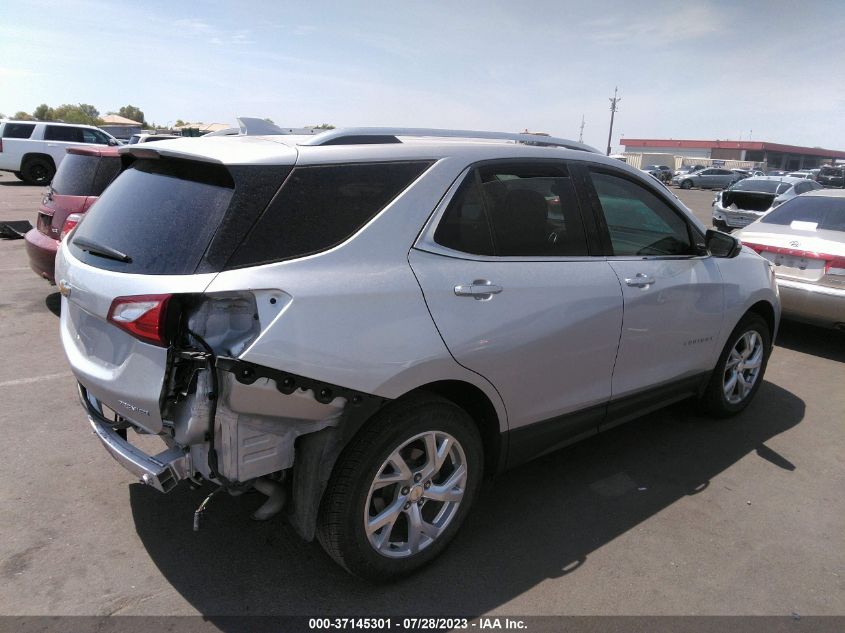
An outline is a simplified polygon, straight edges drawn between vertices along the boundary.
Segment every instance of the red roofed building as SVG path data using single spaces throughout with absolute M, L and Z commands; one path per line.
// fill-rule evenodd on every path
M 692 158 L 752 161 L 756 163 L 766 163 L 769 169 L 782 169 L 790 171 L 814 168 L 827 163 L 833 163 L 836 159 L 845 160 L 845 151 L 830 150 L 817 147 L 813 148 L 760 141 L 656 139 L 621 138 L 619 143 L 625 147 L 625 153 L 665 153 Z

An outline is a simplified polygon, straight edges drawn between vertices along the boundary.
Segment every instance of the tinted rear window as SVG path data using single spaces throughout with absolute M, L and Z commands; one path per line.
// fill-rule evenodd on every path
M 31 135 L 35 126 L 34 124 L 20 123 L 6 123 L 5 128 L 4 126 L 2 137 L 5 138 L 13 138 L 28 139 Z
M 74 234 L 70 247 L 75 256 L 91 266 L 123 272 L 142 274 L 189 274 L 195 271 L 232 198 L 234 184 L 227 170 L 223 166 L 176 160 L 139 160 L 117 178 L 88 213 Z M 76 241 L 106 247 L 128 255 L 133 261 L 124 262 L 99 256 L 78 246 Z
M 362 227 L 414 181 L 432 162 L 406 162 L 334 165 L 295 168 L 279 192 L 228 262 L 227 269 L 255 265 L 299 257 L 325 250 L 345 241 Z
M 56 194 L 78 196 L 100 195 L 92 193 L 94 180 L 100 159 L 99 157 L 74 154 L 67 154 L 61 163 L 51 183 L 51 188 Z
M 794 198 L 781 205 L 764 217 L 761 221 L 769 224 L 788 225 L 795 221 L 815 223 L 818 229 L 845 231 L 845 198 L 809 195 Z

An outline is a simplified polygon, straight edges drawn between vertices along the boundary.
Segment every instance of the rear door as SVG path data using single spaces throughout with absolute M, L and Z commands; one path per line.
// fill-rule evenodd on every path
M 627 173 L 604 165 L 590 167 L 591 197 L 606 237 L 608 261 L 621 286 L 624 300 L 624 317 L 619 349 L 612 380 L 612 396 L 614 400 L 682 384 L 685 379 L 696 379 L 711 370 L 723 317 L 723 283 L 717 266 L 710 256 L 700 254 L 703 236 L 661 192 Z
M 409 257 L 439 332 L 457 362 L 487 378 L 501 394 L 507 408 L 511 434 L 511 463 L 517 462 L 579 436 L 595 432 L 611 392 L 611 378 L 622 319 L 622 296 L 617 278 L 605 258 L 592 255 L 580 207 L 568 166 L 564 163 L 523 161 L 486 164 L 470 170 L 445 198 Z

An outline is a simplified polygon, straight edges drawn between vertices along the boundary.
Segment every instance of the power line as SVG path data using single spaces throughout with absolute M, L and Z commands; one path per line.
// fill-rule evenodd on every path
M 617 111 L 617 107 L 618 103 L 623 99 L 617 96 L 618 87 L 615 87 L 614 92 L 614 96 L 611 98 L 609 98 L 611 104 L 610 107 L 611 112 L 610 125 L 608 137 L 607 150 L 606 154 L 609 156 L 611 152 L 611 140 L 613 128 L 615 112 Z

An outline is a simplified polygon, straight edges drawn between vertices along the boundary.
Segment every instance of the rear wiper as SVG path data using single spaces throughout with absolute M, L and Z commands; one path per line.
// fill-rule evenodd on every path
M 98 244 L 82 239 L 77 238 L 73 240 L 73 244 L 83 250 L 93 255 L 128 263 L 132 263 L 132 258 L 124 253 L 110 247 Z

